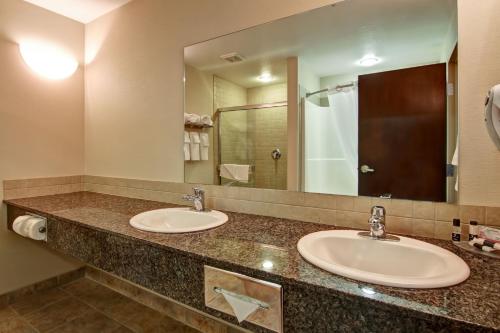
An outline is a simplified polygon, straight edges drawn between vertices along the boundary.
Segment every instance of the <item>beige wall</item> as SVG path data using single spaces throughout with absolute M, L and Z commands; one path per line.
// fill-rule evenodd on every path
M 496 206 L 500 206 L 500 153 L 489 138 L 485 128 L 483 117 L 484 101 L 487 91 L 494 85 L 500 83 L 500 25 L 497 20 L 500 15 L 500 1 L 496 0 L 458 0 L 459 41 L 458 64 L 459 96 L 459 143 L 460 147 L 459 164 L 459 201 L 463 204 L 476 204 Z
M 86 174 L 183 182 L 182 133 L 183 86 L 183 47 L 204 40 L 330 3 L 331 0 L 279 0 L 274 1 L 260 0 L 251 1 L 231 0 L 193 1 L 135 0 L 116 11 L 102 17 L 86 26 L 86 42 L 93 50 L 88 50 L 91 56 L 95 54 L 94 60 L 86 66 Z
M 39 77 L 26 66 L 19 53 L 18 43 L 25 39 L 40 39 L 63 46 L 81 62 L 83 55 L 83 25 L 41 9 L 20 0 L 1 0 L 0 6 L 0 179 L 8 179 L 83 174 L 83 136 L 84 114 L 83 71 L 81 67 L 71 78 L 60 81 L 49 81 Z M 0 294 L 59 274 L 75 268 L 74 263 L 41 247 L 37 244 L 5 231 L 5 210 L 2 205 L 0 213 L 2 224 L 0 231 Z M 0 187 L 0 201 L 3 192 Z

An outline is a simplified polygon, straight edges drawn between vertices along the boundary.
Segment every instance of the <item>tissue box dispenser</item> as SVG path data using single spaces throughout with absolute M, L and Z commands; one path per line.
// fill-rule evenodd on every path
M 256 279 L 240 274 L 204 265 L 205 305 L 208 307 L 233 316 L 234 314 L 232 307 L 225 299 L 224 294 L 235 297 L 244 302 L 249 302 L 258 305 L 257 310 L 248 316 L 245 320 L 246 321 L 279 333 L 283 332 L 282 301 L 282 287 L 278 284 Z

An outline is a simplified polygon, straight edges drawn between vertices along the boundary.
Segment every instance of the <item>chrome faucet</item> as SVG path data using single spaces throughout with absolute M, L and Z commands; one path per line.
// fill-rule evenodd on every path
M 193 187 L 194 194 L 192 195 L 184 195 L 183 198 L 185 200 L 190 201 L 194 204 L 192 209 L 199 212 L 205 211 L 209 211 L 210 210 L 206 208 L 205 201 L 205 192 L 202 188 L 196 187 L 194 189 Z
M 370 232 L 358 232 L 358 236 L 370 238 L 376 240 L 382 240 L 399 241 L 398 237 L 386 234 L 385 229 L 385 220 L 386 212 L 384 207 L 380 206 L 373 206 L 371 210 L 371 216 L 368 221 L 370 226 Z
M 384 238 L 386 237 L 385 226 L 385 218 L 386 212 L 384 207 L 380 206 L 373 206 L 371 210 L 371 216 L 368 221 L 370 225 L 370 236 L 375 239 Z

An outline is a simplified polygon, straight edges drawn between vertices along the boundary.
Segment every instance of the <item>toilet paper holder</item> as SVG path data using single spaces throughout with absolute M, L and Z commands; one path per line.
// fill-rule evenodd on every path
M 45 234 L 45 239 L 42 240 L 46 242 L 47 242 L 47 218 L 43 216 L 38 215 L 34 213 L 28 212 L 27 211 L 25 215 L 28 215 L 33 217 L 42 219 L 44 222 L 44 226 L 42 226 L 39 228 L 39 232 Z

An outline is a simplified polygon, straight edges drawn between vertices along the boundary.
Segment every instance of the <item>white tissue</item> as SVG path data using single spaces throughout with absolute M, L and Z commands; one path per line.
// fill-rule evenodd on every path
M 232 296 L 227 294 L 222 294 L 231 307 L 239 323 L 240 323 L 257 310 L 259 307 L 258 305 L 253 303 L 244 301 Z

